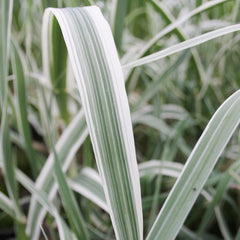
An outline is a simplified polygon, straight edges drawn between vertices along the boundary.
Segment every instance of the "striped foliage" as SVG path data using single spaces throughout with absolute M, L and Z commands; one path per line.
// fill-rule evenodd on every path
M 0 2 L 1 20 L 1 33 L 0 50 L 1 48 L 0 57 L 1 61 L 0 76 L 0 88 L 1 96 L 0 94 L 1 106 L 1 116 L 0 149 L 0 161 L 2 161 L 3 170 L 5 177 L 6 184 L 9 196 L 12 201 L 14 207 L 14 211 L 19 221 L 21 218 L 21 211 L 19 206 L 18 197 L 18 192 L 16 179 L 15 174 L 15 168 L 16 164 L 13 158 L 12 154 L 10 136 L 10 132 L 8 112 L 8 103 L 7 99 L 8 95 L 7 79 L 8 71 L 8 67 L 10 43 L 10 34 L 12 13 L 13 1 L 3 1 Z
M 90 8 L 58 9 L 48 9 L 45 13 L 43 21 L 43 45 L 44 53 L 47 54 L 48 44 L 48 23 L 57 19 L 64 37 L 80 94 L 98 167 L 100 173 L 109 210 L 116 236 L 119 239 L 142 239 L 142 217 L 140 187 L 134 145 L 129 108 L 125 91 L 122 71 L 110 29 L 98 8 L 92 7 Z
M 147 238 L 149 240 L 156 239 L 174 239 L 197 198 L 207 179 L 221 154 L 236 128 L 240 122 L 240 91 L 237 91 L 225 101 L 212 118 L 192 152 L 187 161 L 182 172 L 177 181 L 174 187 L 171 191 L 154 224 Z
M 236 197 L 239 186 L 239 136 L 234 133 L 240 122 L 239 41 L 239 17 L 240 0 L 189 1 L 188 7 L 182 1 L 136 0 L 97 1 L 93 0 L 80 1 L 80 6 L 95 5 L 100 6 L 78 7 L 77 1 L 66 0 L 56 1 L 1 0 L 0 5 L 0 150 L 0 179 L 4 179 L 4 184 L 0 183 L 0 239 L 4 219 L 12 218 L 16 239 L 36 240 L 41 238 L 66 240 L 70 239 L 129 240 L 216 239 L 240 239 L 240 227 L 229 223 L 225 205 L 230 208 L 228 215 L 239 219 L 238 204 Z M 231 143 L 222 156 L 219 165 L 215 166 L 231 138 Z M 42 26 L 38 23 L 43 16 Z M 31 168 L 31 174 L 25 175 Z M 46 8 L 50 6 L 59 8 Z
M 86 122 L 82 111 L 81 110 L 70 123 L 63 133 L 61 137 L 58 141 L 55 146 L 55 150 L 58 157 L 58 160 L 60 163 L 64 172 L 68 169 L 70 163 L 79 148 L 84 141 L 88 133 L 86 126 Z M 47 193 L 51 202 L 56 195 L 57 189 L 57 184 L 54 180 L 54 153 L 52 152 L 49 156 L 38 177 L 35 183 L 37 189 L 41 190 Z M 36 197 L 33 195 L 31 200 L 27 222 L 27 232 L 31 237 L 33 239 L 37 239 L 39 235 L 40 231 L 39 226 L 42 222 L 46 214 L 46 209 L 41 206 L 38 202 Z

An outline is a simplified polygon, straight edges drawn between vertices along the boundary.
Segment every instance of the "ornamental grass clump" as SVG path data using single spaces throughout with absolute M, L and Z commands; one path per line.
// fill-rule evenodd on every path
M 233 216 L 239 220 L 238 205 L 236 197 L 239 180 L 239 140 L 236 132 L 240 119 L 240 103 L 239 78 L 238 34 L 240 24 L 235 24 L 238 18 L 239 1 L 215 0 L 203 2 L 182 15 L 180 3 L 152 0 L 144 2 L 136 1 L 84 1 L 84 7 L 75 6 L 75 2 L 65 1 L 50 2 L 34 1 L 13 2 L 4 0 L 0 2 L 1 20 L 1 75 L 0 80 L 1 117 L 0 166 L 3 173 L 4 185 L 0 187 L 1 222 L 13 221 L 7 226 L 16 239 L 108 239 L 131 240 L 206 239 L 238 239 L 240 235 L 239 226 L 232 226 L 230 220 Z M 236 82 L 229 85 L 229 78 L 222 69 L 229 71 Z M 42 17 L 41 44 L 36 29 L 40 30 L 39 22 Z M 223 204 L 231 205 L 231 212 L 227 215 Z M 5 227 L 5 223 L 0 223 L 0 237 Z M 162 23 L 157 26 L 155 22 L 166 22 L 166 26 Z M 224 36 L 228 41 L 224 44 L 222 40 Z M 191 29 L 198 29 L 197 35 Z M 220 16 L 218 20 L 214 19 L 215 15 Z M 227 149 L 220 157 L 229 142 Z

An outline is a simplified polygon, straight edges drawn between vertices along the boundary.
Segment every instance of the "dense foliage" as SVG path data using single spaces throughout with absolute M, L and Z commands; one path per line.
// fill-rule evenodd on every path
M 0 193 L 0 239 L 58 239 L 126 239 L 126 236 L 141 240 L 142 233 L 144 239 L 196 239 L 240 239 L 240 154 L 238 124 L 240 120 L 240 69 L 239 0 L 184 1 L 164 0 L 53 0 L 0 0 L 0 29 L 1 33 L 0 48 Z M 46 8 L 82 7 L 97 4 L 111 28 L 122 68 L 127 96 L 123 87 L 123 79 L 117 75 L 120 64 L 110 50 L 106 56 L 111 40 L 100 15 L 96 14 L 97 20 L 91 20 L 91 10 L 75 10 L 71 9 L 46 13 L 43 22 L 43 15 Z M 178 185 L 173 186 L 179 176 Z M 138 190 L 140 184 L 141 196 Z

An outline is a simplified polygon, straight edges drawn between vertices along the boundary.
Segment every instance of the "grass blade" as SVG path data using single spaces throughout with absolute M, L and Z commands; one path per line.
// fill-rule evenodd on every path
M 101 181 L 100 177 L 96 171 L 92 169 L 87 167 L 82 169 L 77 178 L 73 180 L 68 179 L 69 186 L 75 191 L 93 202 L 101 208 L 107 212 L 109 212 Z M 183 165 L 179 163 L 170 162 L 155 160 L 152 160 L 139 164 L 139 173 L 141 178 L 151 175 L 153 176 L 158 174 L 172 177 L 176 178 L 180 175 L 182 168 L 183 170 Z
M 198 142 L 189 157 L 181 174 L 169 195 L 156 220 L 147 238 L 148 240 L 159 239 L 174 239 L 198 196 L 202 188 L 213 168 L 219 157 L 239 123 L 240 119 L 240 91 L 236 91 L 232 96 L 227 99 L 213 116 Z
M 235 240 L 240 240 L 240 228 L 238 228 L 237 235 L 236 233 Z
M 62 35 L 61 30 L 56 18 L 52 18 L 48 25 L 48 29 L 47 46 L 44 47 L 43 61 L 45 73 L 45 76 L 50 79 L 54 89 L 54 91 L 60 112 L 66 123 L 69 117 L 67 106 L 66 80 L 67 58 L 67 51 L 64 40 Z M 86 225 L 83 219 L 82 214 L 73 193 L 69 187 L 67 182 L 66 177 L 63 172 L 54 145 L 53 139 L 51 133 L 50 122 L 50 118 L 47 117 L 47 130 L 53 152 L 54 158 L 54 171 L 60 195 L 63 202 L 64 207 L 69 220 L 70 224 L 78 239 L 89 239 L 88 233 L 86 229 Z
M 151 47 L 161 38 L 171 32 L 176 28 L 180 26 L 181 24 L 185 22 L 192 17 L 197 15 L 218 5 L 226 2 L 230 0 L 212 0 L 214 1 L 209 1 L 203 4 L 196 8 L 192 11 L 187 14 L 183 15 L 185 16 L 183 17 L 169 25 L 161 31 L 148 42 L 135 58 L 136 59 L 138 59 L 144 56 Z
M 77 239 L 73 232 L 70 230 L 64 221 L 59 214 L 55 206 L 55 205 L 50 202 L 46 193 L 36 188 L 34 184 L 31 179 L 30 179 L 21 171 L 17 169 L 16 169 L 15 173 L 17 179 L 25 189 L 26 189 L 33 195 L 34 195 L 37 200 L 44 208 L 47 211 L 55 218 L 59 231 L 59 239 L 62 240 L 75 240 Z M 11 207 L 11 203 L 7 197 L 0 192 L 0 199 L 3 203 L 3 208 L 6 204 L 6 206 L 5 210 L 8 211 L 8 208 Z M 18 221 L 19 226 L 21 225 L 21 221 Z M 15 213 L 13 217 L 14 218 L 16 218 Z M 38 227 L 41 228 L 41 223 Z M 0 167 L 2 167 L 2 165 L 0 162 Z M 24 221 L 25 223 L 25 219 L 21 219 Z M 25 235 L 24 233 L 24 237 L 26 237 Z
M 163 2 L 160 2 L 156 0 L 150 0 L 150 2 L 155 8 L 163 17 L 167 23 L 167 24 L 171 24 L 173 25 L 176 20 L 175 19 L 165 6 Z M 193 59 L 195 63 L 196 68 L 203 83 L 204 81 L 205 83 L 206 75 L 200 57 L 196 49 L 192 49 L 192 53 Z M 174 31 L 180 41 L 185 41 L 189 38 L 180 27 L 176 27 Z
M 13 204 L 17 220 L 21 221 L 22 216 L 18 201 L 18 194 L 17 183 L 15 175 L 15 168 L 16 164 L 13 158 L 12 153 L 10 137 L 9 123 L 8 116 L 8 104 L 7 100 L 8 90 L 7 84 L 8 66 L 8 59 L 10 43 L 10 34 L 13 2 L 11 1 L 4 0 L 0 2 L 0 20 L 1 18 L 0 24 L 1 28 L 0 49 L 1 49 L 0 56 L 1 62 L 0 64 L 2 68 L 0 72 L 0 85 L 2 113 L 1 125 L 0 138 L 0 158 L 2 162 L 3 167 L 3 171 L 5 176 L 6 185 L 8 193 Z
M 86 122 L 84 116 L 83 111 L 80 111 L 74 119 L 70 123 L 64 131 L 62 135 L 58 141 L 55 147 L 57 153 L 58 159 L 60 162 L 64 172 L 67 170 L 73 158 L 77 151 L 88 135 L 88 131 L 86 126 Z M 36 181 L 36 188 L 46 192 L 49 196 L 50 201 L 55 197 L 57 190 L 57 185 L 53 178 L 54 168 L 54 155 L 55 154 L 51 153 L 48 158 L 39 176 Z M 31 239 L 37 239 L 40 232 L 39 226 L 42 222 L 46 213 L 46 210 L 42 208 L 40 204 L 37 203 L 37 200 L 34 195 L 31 200 L 27 224 L 27 232 L 31 237 Z
M 18 219 L 20 219 L 21 215 L 21 213 L 18 201 L 18 191 L 16 179 L 15 175 L 15 171 L 16 163 L 13 158 L 12 153 L 10 138 L 9 128 L 9 124 L 8 120 L 7 113 L 5 110 L 3 113 L 1 125 L 0 144 L 0 157 L 3 161 L 3 170 L 5 178 L 7 190 L 11 200 L 12 200 L 14 205 L 15 213 L 16 214 Z
M 68 50 L 69 56 L 77 82 L 89 129 L 91 139 L 98 167 L 102 180 L 111 218 L 117 239 L 142 239 L 143 235 L 141 199 L 140 192 L 140 185 L 137 167 L 129 107 L 126 94 L 124 87 L 124 80 L 120 64 L 110 29 L 108 25 L 97 7 L 90 7 L 86 8 L 50 9 L 45 12 L 43 26 L 47 26 L 48 21 L 52 19 L 54 14 L 58 21 L 62 31 Z M 47 37 L 47 28 L 43 29 L 43 42 Z
M 35 187 L 33 182 L 22 172 L 18 170 L 17 170 L 16 174 L 19 181 L 28 191 L 34 195 L 44 208 L 52 215 L 53 215 L 56 221 L 58 227 L 60 240 L 75 240 L 77 239 L 75 235 L 69 229 L 59 214 L 55 206 L 55 205 L 50 202 L 46 193 L 40 190 Z
M 43 50 L 43 57 L 44 73 L 47 79 L 51 84 L 53 88 L 53 92 L 56 98 L 60 114 L 64 121 L 67 122 L 69 121 L 68 104 L 68 98 L 66 90 L 67 84 L 66 82 L 67 78 L 67 52 L 61 31 L 61 30 L 55 18 L 49 26 L 49 30 L 48 47 Z
M 216 208 L 215 212 L 218 223 L 218 225 L 223 237 L 225 240 L 229 240 L 233 239 L 231 235 L 230 230 L 229 230 L 223 215 L 222 212 L 221 212 L 219 207 L 216 207 Z
M 179 163 L 173 162 L 163 161 L 155 160 L 152 160 L 139 164 L 139 168 L 140 176 L 142 177 L 150 174 L 152 175 L 154 174 L 159 175 L 157 174 L 169 176 L 177 178 L 180 174 L 183 168 L 183 165 Z
M 202 236 L 203 233 L 208 224 L 214 211 L 215 207 L 217 207 L 219 204 L 223 195 L 227 188 L 232 178 L 231 174 L 230 176 L 230 171 L 239 171 L 240 167 L 240 161 L 238 161 L 234 163 L 224 175 L 221 179 L 218 185 L 215 193 L 212 200 L 209 205 L 206 211 L 203 216 L 201 221 L 199 225 L 198 234 L 200 236 Z
M 107 212 L 108 212 L 108 207 L 106 203 L 106 200 L 101 182 L 101 180 L 97 172 L 90 168 L 83 168 L 78 176 L 78 177 L 73 180 L 68 179 L 69 186 L 75 191 L 93 202 Z
M 209 32 L 193 38 L 177 44 L 160 51 L 147 56 L 139 59 L 123 66 L 125 68 L 131 68 L 139 66 L 150 63 L 178 52 L 194 47 L 211 40 L 225 35 L 231 33 L 235 32 L 240 30 L 240 24 L 237 24 L 233 25 L 216 30 Z
M 0 193 L 0 208 L 10 216 L 12 217 L 12 218 L 17 220 L 15 214 L 14 210 L 14 206 L 12 202 L 6 195 L 1 192 Z
M 8 61 L 10 42 L 10 33 L 11 25 L 12 13 L 13 1 L 11 0 L 2 0 L 0 3 L 0 22 L 1 30 L 0 34 L 1 38 L 0 43 L 0 96 L 1 108 L 3 108 L 7 94 L 7 82 L 6 78 L 8 74 Z
M 69 187 L 65 176 L 63 172 L 55 151 L 53 148 L 55 161 L 54 162 L 54 170 L 57 181 L 60 194 L 63 201 L 63 204 L 69 220 L 70 224 L 78 239 L 89 239 L 89 238 L 86 226 L 81 212 L 74 195 L 73 194 L 73 193 Z
M 25 77 L 22 62 L 20 55 L 20 51 L 15 44 L 12 44 L 12 67 L 13 67 L 16 78 L 16 84 L 17 102 L 17 106 L 16 108 L 18 125 L 20 132 L 21 136 L 23 136 L 24 147 L 30 164 L 33 176 L 37 176 L 37 165 L 35 161 L 36 160 L 33 148 L 32 147 L 32 138 L 29 125 L 27 115 L 28 117 L 27 110 L 27 103 L 25 87 Z
M 149 84 L 143 93 L 141 97 L 137 103 L 134 109 L 138 109 L 139 108 L 155 95 L 158 91 L 159 93 L 160 88 L 164 83 L 177 67 L 179 67 L 184 61 L 188 55 L 188 52 L 184 52 L 171 64 L 169 64 L 169 66 L 156 80 Z
M 124 27 L 124 21 L 127 9 L 127 0 L 117 0 L 115 4 L 114 18 L 113 27 L 113 34 L 116 46 L 117 47 L 120 52 L 121 50 L 122 39 Z

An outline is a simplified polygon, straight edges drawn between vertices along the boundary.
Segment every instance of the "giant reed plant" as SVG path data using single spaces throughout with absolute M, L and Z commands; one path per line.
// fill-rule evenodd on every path
M 39 239 L 40 234 L 47 238 L 43 225 L 49 232 L 49 239 L 127 239 L 140 240 L 175 239 L 179 233 L 179 238 L 198 239 L 209 237 L 206 226 L 214 211 L 222 236 L 227 239 L 233 238 L 221 212 L 219 203 L 232 178 L 227 171 L 209 177 L 240 121 L 240 93 L 237 89 L 229 98 L 223 99 L 223 94 L 210 92 L 215 90 L 209 79 L 218 58 L 214 59 L 213 63 L 207 72 L 199 51 L 195 48 L 181 54 L 176 53 L 198 46 L 213 39 L 232 33 L 229 46 L 236 44 L 240 40 L 233 33 L 240 30 L 240 24 L 229 24 L 219 21 L 220 27 L 191 38 L 184 31 L 181 24 L 210 10 L 216 9 L 220 12 L 227 0 L 214 0 L 200 5 L 183 17 L 176 20 L 164 4 L 155 0 L 148 1 L 147 9 L 136 1 L 117 1 L 102 10 L 111 14 L 113 35 L 110 27 L 97 6 L 69 8 L 48 8 L 44 11 L 41 35 L 43 74 L 39 74 L 39 69 L 34 44 L 38 41 L 27 33 L 28 41 L 22 44 L 28 54 L 24 54 L 16 24 L 21 17 L 20 12 L 13 20 L 15 28 L 10 39 L 13 1 L 2 0 L 1 5 L 1 70 L 0 89 L 1 105 L 0 162 L 6 186 L 6 192 L 0 191 L 0 208 L 13 219 L 18 239 Z M 189 109 L 188 95 L 173 85 L 169 96 L 179 96 L 187 99 L 182 107 L 177 104 L 159 104 L 168 100 L 168 95 L 164 101 L 162 86 L 167 83 L 174 70 L 180 66 L 183 62 L 187 62 L 180 73 L 192 70 L 186 78 L 197 78 L 195 84 L 184 83 L 185 90 L 195 86 L 194 93 L 199 89 L 193 102 L 195 111 Z M 139 10 L 149 11 L 164 19 L 169 24 L 146 43 L 134 42 L 139 33 L 133 31 L 133 36 L 126 36 L 123 22 L 128 20 L 135 30 L 147 20 L 147 11 L 140 15 L 132 9 L 137 6 Z M 162 159 L 144 161 L 134 143 L 133 126 L 138 127 L 142 125 L 155 129 L 161 133 L 160 142 L 148 147 L 155 150 L 150 159 L 158 158 Z M 215 111 L 198 141 L 190 152 L 191 145 L 183 133 L 198 122 L 206 124 L 208 117 L 203 115 L 203 108 L 210 112 L 214 107 L 207 94 L 215 95 L 221 106 Z M 194 204 L 200 195 L 211 203 L 208 207 L 198 229 L 192 231 L 183 225 L 190 211 L 195 212 Z M 34 136 L 31 136 L 29 123 L 41 137 L 41 145 L 50 150 L 47 159 L 42 151 L 33 147 Z M 167 46 L 162 51 L 157 43 L 174 30 L 179 41 Z M 165 187 L 163 176 L 177 178 L 168 195 L 159 195 L 161 185 Z M 19 183 L 30 193 L 30 198 L 27 202 L 27 214 L 22 207 L 22 189 L 19 193 Z M 25 30 L 31 28 L 30 8 L 45 8 L 44 3 L 33 2 L 29 1 L 27 15 L 29 21 Z M 23 160 L 27 159 L 31 173 L 27 176 L 24 168 L 16 164 L 16 159 L 20 161 L 19 153 L 25 153 Z M 236 177 L 236 173 L 239 169 L 238 154 L 229 172 Z M 88 143 L 89 134 L 96 162 L 96 170 L 91 158 L 91 147 Z M 186 162 L 178 163 L 174 161 L 180 153 L 187 157 Z M 80 148 L 84 150 L 81 165 L 76 161 Z M 160 68 L 158 63 L 164 59 L 171 58 L 174 53 L 175 60 L 170 63 L 166 60 Z M 124 44 L 124 40 L 132 38 L 132 49 L 126 52 L 129 43 Z M 33 91 L 38 98 L 27 99 L 27 91 Z M 238 16 L 233 7 L 238 7 L 239 1 L 232 3 L 235 21 Z M 77 84 L 71 91 L 67 91 L 69 83 L 73 84 L 73 77 Z M 161 210 L 157 214 L 158 202 L 164 201 Z M 150 200 L 146 196 L 146 188 L 151 189 Z M 218 53 L 221 57 L 226 50 L 223 46 Z M 137 164 L 136 150 L 142 162 Z M 152 134 L 148 141 L 156 140 L 156 136 Z M 58 6 L 65 6 L 65 1 L 59 1 Z M 122 57 L 120 62 L 115 42 Z M 50 228 L 56 225 L 58 233 Z M 75 166 L 82 169 L 76 174 Z M 213 185 L 217 185 L 216 192 L 212 191 Z M 111 224 L 105 222 L 109 215 Z M 86 1 L 86 5 L 91 5 L 93 1 Z M 150 216 L 148 221 L 142 214 Z M 140 147 L 147 147 L 145 141 Z M 133 110 L 130 114 L 129 102 Z M 155 186 L 152 192 L 151 181 Z M 126 93 L 126 87 L 129 95 L 129 101 Z M 27 68 L 32 72 L 27 74 Z M 6 217 L 2 212 L 2 219 Z

